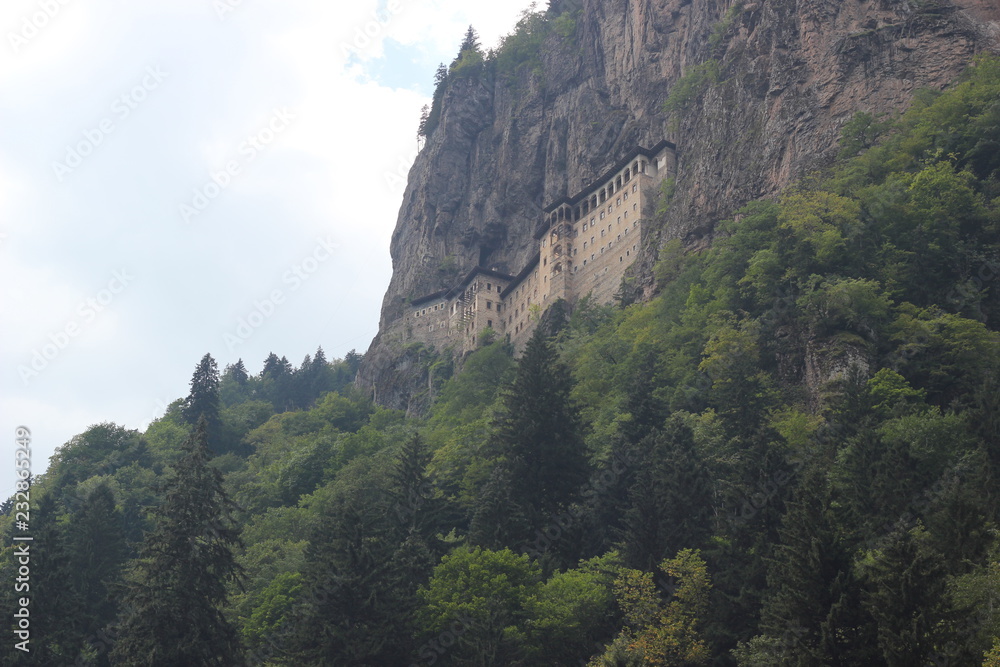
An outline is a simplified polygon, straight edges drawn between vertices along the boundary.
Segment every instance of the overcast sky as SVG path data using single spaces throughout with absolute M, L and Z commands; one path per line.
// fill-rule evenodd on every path
M 329 358 L 365 351 L 377 328 L 380 303 L 390 277 L 389 241 L 416 146 L 420 107 L 429 101 L 436 65 L 453 59 L 466 27 L 474 24 L 487 48 L 512 28 L 528 0 L 357 0 L 347 3 L 313 0 L 5 0 L 0 11 L 0 311 L 3 315 L 2 448 L 13 461 L 15 427 L 22 424 L 33 430 L 34 472 L 43 472 L 54 449 L 92 424 L 108 421 L 140 429 L 186 392 L 195 365 L 207 351 L 224 367 L 242 357 L 251 373 L 258 373 L 269 351 L 286 356 L 295 365 L 321 345 Z M 0 493 L 5 497 L 13 488 L 13 465 L 0 468 Z

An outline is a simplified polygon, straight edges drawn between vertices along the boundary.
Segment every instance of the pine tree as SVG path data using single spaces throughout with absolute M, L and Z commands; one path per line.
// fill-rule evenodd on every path
M 145 538 L 128 575 L 122 606 L 125 610 L 112 656 L 115 665 L 143 665 L 153 667 L 184 665 L 243 665 L 242 649 L 236 632 L 221 612 L 227 598 L 227 587 L 242 576 L 232 550 L 239 545 L 238 532 L 233 526 L 234 506 L 223 489 L 221 473 L 208 463 L 207 422 L 202 418 L 184 446 L 185 453 L 165 489 L 165 501 L 156 511 L 157 525 Z
M 405 555 L 398 552 L 388 533 L 386 506 L 369 494 L 365 497 L 340 498 L 328 510 L 321 524 L 311 537 L 306 553 L 304 588 L 319 593 L 304 603 L 293 626 L 295 631 L 288 637 L 285 649 L 298 665 L 355 664 L 359 665 L 404 664 L 406 657 L 395 654 L 399 620 L 394 606 L 397 601 L 395 587 L 398 582 L 392 569 L 394 554 L 405 560 Z
M 438 68 L 435 74 L 435 88 L 439 87 L 447 80 L 448 74 L 448 69 L 444 63 L 440 63 Z
M 191 388 L 182 412 L 184 418 L 190 426 L 195 426 L 202 417 L 206 420 L 206 433 L 210 449 L 218 453 L 221 445 L 221 435 L 222 431 L 219 410 L 219 388 L 220 382 L 217 364 L 210 354 L 206 354 L 199 363 L 191 379 Z
M 285 411 L 294 407 L 290 390 L 293 373 L 293 368 L 285 356 L 279 358 L 272 352 L 267 357 L 260 375 L 262 383 L 262 391 L 265 397 L 270 400 L 276 411 Z
M 430 106 L 425 104 L 422 108 L 417 132 L 417 137 L 427 137 L 427 127 L 430 114 Z
M 122 568 L 128 552 L 121 513 L 117 510 L 114 496 L 105 482 L 93 489 L 73 515 L 67 529 L 67 539 L 70 551 L 70 575 L 67 582 L 80 602 L 81 631 L 95 646 L 106 643 L 102 634 L 106 627 L 113 623 L 118 613 L 118 595 L 114 585 L 119 581 Z
M 762 613 L 762 627 L 768 635 L 776 640 L 789 665 L 814 666 L 833 664 L 856 664 L 857 651 L 862 648 L 856 625 L 861 625 L 859 619 L 844 614 L 841 603 L 857 593 L 857 586 L 853 584 L 849 554 L 842 546 L 831 521 L 829 492 L 823 473 L 814 468 L 805 473 L 788 506 L 779 531 L 780 542 L 775 545 L 768 572 L 768 595 Z
M 261 373 L 261 379 L 269 378 L 274 379 L 281 376 L 283 373 L 284 369 L 277 355 L 271 352 L 265 360 Z
M 877 642 L 888 667 L 903 667 L 926 664 L 937 648 L 947 645 L 954 639 L 949 622 L 952 610 L 949 599 L 945 565 L 942 558 L 930 548 L 930 536 L 920 524 L 915 528 L 906 532 L 896 531 L 887 537 L 883 548 L 871 553 L 862 565 L 868 589 L 863 601 L 865 609 L 877 623 Z
M 418 433 L 414 434 L 404 445 L 391 474 L 394 513 L 400 535 L 404 539 L 413 533 L 420 535 L 424 540 L 430 542 L 438 531 L 441 509 L 441 501 L 435 495 L 432 482 L 427 472 L 427 468 L 431 460 L 431 453 L 424 445 Z
M 325 393 L 336 389 L 334 371 L 327 359 L 323 349 L 320 345 L 313 356 L 311 363 L 308 369 L 306 390 L 308 395 L 307 407 L 312 405 Z
M 353 349 L 344 356 L 344 361 L 347 365 L 352 378 L 356 375 L 363 360 L 364 355 L 357 353 L 357 351 Z
M 71 586 L 67 586 L 71 573 L 71 555 L 64 527 L 60 525 L 58 505 L 52 493 L 45 493 L 31 513 L 32 540 L 28 545 L 30 556 L 30 588 L 26 591 L 30 594 L 31 650 L 29 657 L 34 661 L 27 664 L 48 665 L 71 664 L 75 659 L 84 639 L 82 627 L 82 601 Z
M 668 413 L 662 401 L 655 399 L 654 392 L 657 388 L 657 376 L 659 357 L 655 348 L 643 343 L 641 348 L 633 358 L 637 362 L 630 370 L 631 380 L 625 388 L 626 396 L 623 408 L 630 418 L 622 423 L 620 429 L 628 442 L 637 443 L 653 431 L 661 427 Z
M 514 485 L 510 462 L 505 461 L 496 466 L 487 482 L 480 491 L 470 524 L 469 539 L 472 544 L 493 550 L 498 550 L 509 547 L 519 550 L 527 543 L 533 525 L 526 516 L 527 512 L 520 499 L 513 492 Z M 545 526 L 537 526 L 536 530 L 542 530 Z
M 469 50 L 478 52 L 481 51 L 478 34 L 476 30 L 470 25 L 466 32 L 461 46 L 459 50 L 459 56 L 464 52 Z
M 695 450 L 693 434 L 679 416 L 670 419 L 662 430 L 647 437 L 640 448 L 644 454 L 630 492 L 630 505 L 624 517 L 623 556 L 627 566 L 650 571 L 665 557 L 682 549 L 700 547 L 710 532 L 713 500 L 712 482 L 707 469 Z
M 583 439 L 583 429 L 578 410 L 571 398 L 572 381 L 567 368 L 557 358 L 557 354 L 540 327 L 528 342 L 518 367 L 514 383 L 505 394 L 492 445 L 499 458 L 507 463 L 512 495 L 525 510 L 530 524 L 540 530 L 559 511 L 576 500 L 589 472 L 589 465 Z
M 234 365 L 228 367 L 226 371 L 238 385 L 245 386 L 249 379 L 249 375 L 241 357 Z

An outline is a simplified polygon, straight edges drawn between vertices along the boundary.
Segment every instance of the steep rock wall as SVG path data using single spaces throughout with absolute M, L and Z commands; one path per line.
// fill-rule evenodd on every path
M 380 328 L 359 371 L 358 385 L 375 393 L 380 404 L 420 412 L 429 398 L 427 372 L 402 349 L 392 330 L 408 300 L 451 286 L 456 277 L 479 265 L 515 274 L 537 249 L 532 235 L 542 218 L 542 207 L 558 198 L 576 193 L 637 144 L 652 146 L 666 137 L 676 144 L 678 156 L 676 191 L 659 241 L 678 236 L 690 245 L 709 243 L 716 222 L 750 200 L 775 194 L 794 179 L 828 161 L 835 152 L 840 128 L 855 112 L 895 113 L 903 109 L 920 87 L 941 88 L 958 75 L 978 51 L 1000 49 L 1000 6 L 992 0 L 765 0 L 738 3 L 727 0 L 582 0 L 574 33 L 566 38 L 553 31 L 546 39 L 535 66 L 521 68 L 515 75 L 461 79 L 447 85 L 440 122 L 413 164 L 391 245 L 394 273 L 383 302 Z M 716 63 L 714 82 L 694 87 L 688 103 L 673 116 L 663 109 L 671 91 L 710 61 Z M 640 294 L 651 295 L 655 241 L 633 266 Z

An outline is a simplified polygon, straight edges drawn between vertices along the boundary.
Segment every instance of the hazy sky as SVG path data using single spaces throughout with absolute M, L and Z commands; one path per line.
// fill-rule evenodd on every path
M 298 364 L 321 344 L 330 358 L 366 349 L 377 329 L 380 304 L 391 270 L 388 248 L 408 170 L 415 155 L 419 110 L 429 100 L 436 65 L 453 59 L 466 27 L 474 24 L 488 48 L 512 28 L 528 0 L 357 0 L 347 3 L 313 0 L 5 0 L 0 11 L 0 308 L 3 320 L 2 446 L 12 462 L 15 428 L 22 424 L 33 430 L 34 472 L 43 472 L 54 449 L 92 424 L 107 421 L 141 429 L 174 399 L 185 396 L 194 366 L 207 351 L 221 367 L 242 357 L 251 373 L 258 373 L 269 351 Z M 13 490 L 13 463 L 0 469 L 0 496 Z

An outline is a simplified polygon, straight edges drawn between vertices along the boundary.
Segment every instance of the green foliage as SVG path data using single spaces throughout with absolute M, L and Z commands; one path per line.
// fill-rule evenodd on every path
M 676 180 L 674 176 L 670 176 L 662 181 L 659 187 L 659 193 L 656 204 L 656 217 L 663 217 L 669 210 L 672 201 L 676 191 Z
M 210 354 L 206 354 L 199 363 L 191 379 L 191 390 L 182 410 L 182 414 L 186 423 L 193 428 L 200 418 L 206 419 L 207 434 L 210 450 L 217 454 L 224 453 L 222 446 L 222 427 L 219 411 L 219 376 L 217 364 Z
M 626 627 L 621 636 L 625 645 L 610 646 L 607 654 L 590 662 L 593 667 L 618 664 L 612 657 L 624 650 L 626 660 L 642 659 L 642 664 L 665 667 L 705 664 L 710 656 L 707 644 L 700 636 L 698 629 L 707 610 L 711 583 L 705 562 L 698 551 L 686 549 L 679 552 L 674 558 L 663 561 L 658 568 L 677 583 L 671 599 L 666 605 L 662 604 L 651 573 L 626 569 L 621 571 L 614 585 L 615 596 L 625 615 Z
M 868 112 L 857 112 L 841 129 L 841 137 L 839 141 L 841 148 L 839 156 L 843 159 L 856 157 L 860 153 L 876 146 L 878 142 L 892 127 L 892 121 L 881 119 Z
M 672 86 L 663 106 L 664 113 L 671 117 L 671 127 L 676 130 L 679 126 L 681 114 L 691 102 L 701 95 L 708 87 L 718 82 L 720 70 L 719 62 L 713 58 L 693 67 Z
M 531 525 L 540 526 L 547 522 L 550 516 L 574 501 L 589 472 L 587 456 L 583 448 L 583 430 L 578 411 L 571 398 L 572 381 L 568 369 L 558 359 L 554 348 L 545 336 L 544 327 L 538 327 L 528 342 L 518 365 L 513 383 L 504 395 L 502 407 L 497 416 L 494 437 L 490 447 L 498 465 L 505 470 L 512 485 L 512 497 Z M 509 546 L 518 546 L 505 540 L 526 540 L 529 535 L 521 533 L 521 528 L 510 524 L 499 532 L 507 537 L 503 541 Z M 479 535 L 496 534 L 497 526 L 478 523 L 474 526 Z
M 328 361 L 320 348 L 297 367 L 273 353 L 255 377 L 238 361 L 217 382 L 222 456 L 193 464 L 188 420 L 196 394 L 212 399 L 212 367 L 205 358 L 189 399 L 174 402 L 144 433 L 99 423 L 61 447 L 33 487 L 32 630 L 47 638 L 37 657 L 46 664 L 107 663 L 109 642 L 90 640 L 121 615 L 124 633 L 115 648 L 133 662 L 189 664 L 239 660 L 238 638 L 265 664 L 574 664 L 633 665 L 699 663 L 762 665 L 980 663 L 1000 634 L 996 535 L 1000 465 L 1000 282 L 1000 214 L 996 183 L 1000 161 L 1000 60 L 983 56 L 950 90 L 919 93 L 912 110 L 895 119 L 858 115 L 844 126 L 841 157 L 826 171 L 772 199 L 752 202 L 717 227 L 711 248 L 687 253 L 679 240 L 664 243 L 655 272 L 659 293 L 647 303 L 604 307 L 581 299 L 551 332 L 544 326 L 518 362 L 504 343 L 491 343 L 464 359 L 452 377 L 452 353 L 414 345 L 403 359 L 429 374 L 426 419 L 378 407 L 351 387 L 361 355 Z M 460 73 L 500 74 L 523 84 L 541 62 L 542 44 L 569 39 L 575 14 L 554 2 L 547 13 L 528 12 L 501 49 L 477 66 L 472 45 L 455 62 Z M 692 70 L 670 91 L 674 122 L 719 75 L 711 60 Z M 222 489 L 242 504 L 221 526 L 208 516 Z M 650 570 L 665 556 L 690 547 L 664 574 L 622 569 L 622 562 Z M 432 115 L 439 113 L 451 72 L 441 67 Z M 735 10 L 712 32 L 720 49 L 736 18 Z M 0 573 L 13 582 L 15 561 L 8 538 Z M 13 497 L 0 514 L 5 536 L 13 532 Z M 193 636 L 193 622 L 216 638 Z M 230 575 L 243 568 L 245 589 Z M 241 528 L 245 547 L 231 540 Z
M 542 45 L 550 29 L 550 22 L 545 13 L 530 8 L 523 11 L 514 31 L 502 38 L 498 49 L 492 55 L 497 75 L 511 77 L 524 70 L 540 72 Z M 565 19 L 561 25 L 563 31 L 568 27 Z
M 575 35 L 577 27 L 577 18 L 578 12 L 567 11 L 560 14 L 552 21 L 552 25 L 554 32 L 564 39 L 570 39 Z
M 732 27 L 736 20 L 743 13 L 743 2 L 739 1 L 727 10 L 723 17 L 713 28 L 708 41 L 710 47 L 714 50 L 720 46 Z
M 954 639 L 949 622 L 950 610 L 946 593 L 947 581 L 944 576 L 944 563 L 940 556 L 928 548 L 929 536 L 921 525 L 909 531 L 890 535 L 886 546 L 882 549 L 868 553 L 858 566 L 859 573 L 868 585 L 863 605 L 877 623 L 877 643 L 887 664 L 892 665 L 924 664 L 934 653 L 935 648 L 947 644 Z
M 449 71 L 450 80 L 458 80 L 464 78 L 472 78 L 480 76 L 483 70 L 484 58 L 482 53 L 478 50 L 469 49 L 462 52 L 452 65 Z
M 222 487 L 221 475 L 208 465 L 207 422 L 202 417 L 185 447 L 185 454 L 165 491 L 165 502 L 157 511 L 157 526 L 144 539 L 138 558 L 131 567 L 127 578 L 128 584 L 122 604 L 126 611 L 112 655 L 116 665 L 175 665 L 179 664 L 242 665 L 242 649 L 236 631 L 219 611 L 228 598 L 227 586 L 241 575 L 232 551 L 239 543 L 238 531 L 233 524 L 233 507 Z
M 429 138 L 440 123 L 440 119 L 443 111 L 443 103 L 449 75 L 449 71 L 442 62 L 437 71 L 436 77 L 435 88 L 432 98 L 432 103 L 426 117 L 421 120 L 420 129 L 421 135 Z
M 594 646 L 614 633 L 618 626 L 619 616 L 616 610 L 612 585 L 621 565 L 617 552 L 610 552 L 606 555 L 581 562 L 578 567 L 555 573 L 537 588 L 537 592 L 524 603 L 529 617 L 526 629 L 526 640 L 530 661 L 534 664 L 570 664 L 588 658 L 593 652 Z
M 460 547 L 445 557 L 435 569 L 428 585 L 420 588 L 419 595 L 423 605 L 418 614 L 418 625 L 422 637 L 432 638 L 460 626 L 455 644 L 448 652 L 451 661 L 467 660 L 475 664 L 508 664 L 520 651 L 516 627 L 524 622 L 526 604 L 537 591 L 541 573 L 539 568 L 523 555 L 516 555 L 508 549 L 498 551 Z

